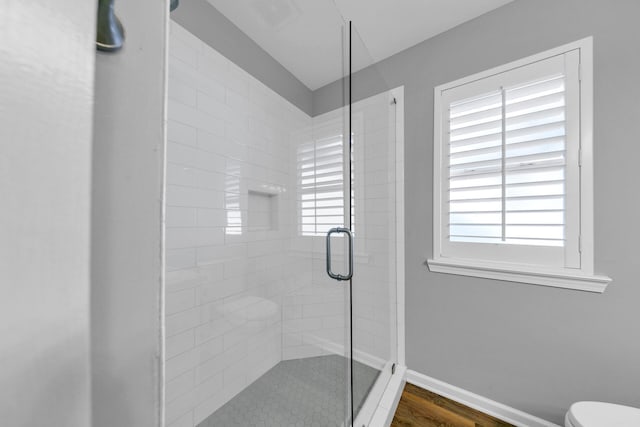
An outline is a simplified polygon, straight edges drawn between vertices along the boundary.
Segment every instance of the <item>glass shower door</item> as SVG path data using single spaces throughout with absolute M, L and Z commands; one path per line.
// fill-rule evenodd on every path
M 345 311 L 346 318 L 345 355 L 348 360 L 348 425 L 367 425 L 392 374 L 397 357 L 396 316 L 396 252 L 397 232 L 396 209 L 396 136 L 397 106 L 394 92 L 389 89 L 374 63 L 353 24 L 346 25 L 346 77 L 343 86 L 345 107 L 316 117 L 313 128 L 320 135 L 329 127 L 332 115 L 343 114 L 344 136 L 334 141 L 334 156 L 341 151 L 342 161 L 334 160 L 333 164 L 341 163 L 342 168 L 334 169 L 334 182 L 340 185 L 341 203 L 333 207 L 333 213 L 343 215 L 342 224 L 335 226 L 340 218 L 332 218 L 333 227 L 325 226 L 326 274 L 334 283 L 327 282 L 327 286 L 344 286 L 346 304 Z M 366 98 L 360 89 L 373 85 L 377 90 L 377 94 Z
M 397 358 L 396 267 L 397 222 L 396 217 L 396 134 L 397 106 L 395 94 L 389 88 L 368 51 L 354 24 L 350 28 L 350 50 L 349 121 L 351 144 L 349 152 L 351 168 L 349 213 L 350 227 L 353 234 L 353 275 L 350 281 L 351 379 L 353 416 L 358 426 L 368 424 L 394 369 Z
M 349 144 L 345 137 L 348 127 L 348 107 L 346 103 L 348 62 L 348 28 L 337 9 L 315 11 L 326 18 L 323 26 L 330 26 L 335 37 L 331 44 L 341 46 L 330 59 L 343 77 L 334 83 L 337 90 L 331 94 L 332 111 L 312 118 L 311 126 L 294 136 L 296 173 L 296 204 L 297 228 L 290 242 L 288 264 L 295 275 L 286 281 L 290 289 L 283 301 L 283 361 L 290 370 L 289 382 L 297 385 L 291 399 L 305 407 L 303 421 L 311 425 L 343 427 L 351 426 L 350 293 L 348 282 L 335 280 L 327 275 L 327 261 L 331 262 L 334 270 L 342 275 L 346 270 L 347 241 L 342 233 L 334 233 L 331 239 L 332 256 L 326 257 L 327 234 L 331 229 L 348 225 L 344 219 L 349 211 L 345 206 L 345 197 L 348 201 L 348 157 L 345 153 Z M 308 4 L 320 9 L 334 3 L 314 2 Z

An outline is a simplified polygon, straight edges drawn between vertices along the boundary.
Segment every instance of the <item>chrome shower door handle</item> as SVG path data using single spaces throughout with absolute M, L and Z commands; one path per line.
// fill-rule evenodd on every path
M 326 236 L 326 270 L 328 275 L 332 278 L 339 281 L 346 281 L 351 279 L 353 275 L 353 236 L 350 230 L 346 228 L 338 227 L 329 230 Z M 336 274 L 332 272 L 331 265 L 331 235 L 340 233 L 347 234 L 349 247 L 348 260 L 348 271 L 347 275 Z

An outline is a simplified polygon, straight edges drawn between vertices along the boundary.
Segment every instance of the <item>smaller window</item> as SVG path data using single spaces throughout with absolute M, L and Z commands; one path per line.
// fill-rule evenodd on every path
M 434 271 L 596 291 L 602 291 L 610 279 L 593 274 L 593 193 L 591 154 L 592 117 L 591 38 L 437 87 L 434 97 L 434 257 L 429 262 L 430 269 Z
M 345 182 L 345 151 L 343 135 L 331 132 L 325 132 L 326 134 L 316 140 L 304 143 L 298 147 L 297 156 L 298 206 L 299 234 L 303 236 L 325 236 L 330 229 L 336 227 L 344 227 L 345 221 L 345 196 L 349 182 Z M 354 198 L 352 189 L 351 200 L 351 229 L 354 230 Z M 351 175 L 353 180 L 355 163 L 351 161 Z

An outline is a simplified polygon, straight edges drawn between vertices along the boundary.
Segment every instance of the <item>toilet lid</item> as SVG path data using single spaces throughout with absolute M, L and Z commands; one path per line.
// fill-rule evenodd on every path
M 608 403 L 587 401 L 574 403 L 570 408 L 568 415 L 571 422 L 577 427 L 600 427 L 604 426 L 611 427 L 636 427 L 640 426 L 640 409 L 626 406 Z

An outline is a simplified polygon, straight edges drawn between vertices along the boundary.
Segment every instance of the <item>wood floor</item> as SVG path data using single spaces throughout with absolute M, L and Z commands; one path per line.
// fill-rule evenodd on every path
M 408 383 L 405 387 L 393 420 L 391 427 L 507 427 L 512 425 L 482 413 L 456 402 Z

